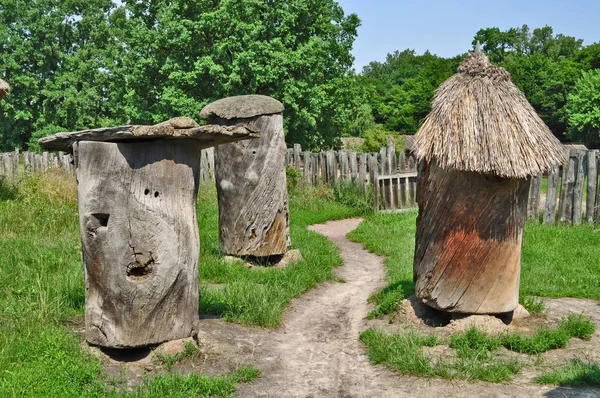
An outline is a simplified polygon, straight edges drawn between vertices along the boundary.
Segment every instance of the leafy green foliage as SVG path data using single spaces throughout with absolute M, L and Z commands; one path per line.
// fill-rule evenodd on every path
M 545 309 L 545 305 L 543 301 L 535 297 L 531 296 L 519 296 L 519 303 L 532 315 L 539 314 L 543 313 Z
M 569 126 L 567 134 L 572 140 L 582 141 L 591 148 L 597 148 L 600 144 L 600 69 L 595 69 L 588 72 L 584 71 L 569 95 L 565 111 Z
M 460 58 L 447 59 L 441 58 L 426 52 L 422 55 L 416 55 L 412 49 L 388 54 L 386 61 L 382 63 L 372 62 L 363 69 L 362 76 L 362 83 L 372 88 L 365 91 L 365 95 L 373 111 L 375 122 L 383 125 L 383 129 L 390 131 L 403 132 L 416 132 L 422 120 L 430 111 L 430 104 L 434 91 L 440 84 L 454 73 Z
M 129 119 L 135 123 L 156 123 L 175 116 L 198 117 L 200 109 L 209 102 L 223 97 L 242 94 L 266 94 L 278 99 L 286 105 L 285 120 L 288 141 L 302 144 L 306 149 L 334 145 L 341 132 L 362 128 L 357 117 L 369 111 L 355 94 L 360 90 L 350 70 L 353 60 L 350 52 L 360 21 L 355 14 L 345 15 L 341 6 L 332 0 L 312 0 L 286 1 L 248 0 L 145 2 L 126 0 L 118 7 L 110 0 L 71 1 L 43 0 L 29 3 L 25 6 L 16 0 L 6 0 L 0 8 L 0 73 L 12 86 L 11 94 L 3 101 L 0 117 L 0 149 L 26 146 L 42 136 L 59 131 L 123 124 Z
M 350 51 L 360 21 L 355 14 L 345 16 L 341 7 L 332 0 L 269 1 L 263 0 L 236 1 L 188 0 L 153 3 L 125 0 L 127 15 L 119 20 L 122 34 L 121 39 L 129 48 L 124 61 L 131 74 L 128 78 L 127 97 L 128 114 L 134 122 L 157 122 L 176 114 L 195 117 L 206 103 L 227 96 L 245 94 L 263 94 L 275 97 L 286 106 L 285 119 L 288 143 L 300 143 L 306 148 L 315 148 L 332 144 L 347 122 L 346 117 L 352 112 L 345 109 L 346 101 L 340 101 L 350 83 L 349 71 L 353 61 Z
M 385 130 L 383 125 L 378 124 L 366 130 L 363 134 L 364 141 L 363 145 L 362 152 L 379 152 L 380 148 L 386 147 L 388 144 L 388 139 L 393 138 L 395 142 L 395 149 L 397 153 L 404 151 L 406 145 L 405 141 L 405 137 L 396 132 Z

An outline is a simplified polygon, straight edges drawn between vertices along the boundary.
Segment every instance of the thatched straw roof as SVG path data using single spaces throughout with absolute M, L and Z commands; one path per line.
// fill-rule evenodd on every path
M 7 82 L 1 79 L 0 80 L 0 100 L 7 94 L 10 88 Z
M 564 149 L 529 103 L 522 92 L 512 83 L 510 75 L 505 69 L 491 64 L 486 56 L 478 49 L 470 54 L 460 65 L 457 73 L 444 82 L 437 90 L 432 103 L 432 110 L 415 136 L 413 152 L 417 158 L 429 161 L 435 159 L 441 167 L 460 170 L 494 174 L 505 177 L 524 178 L 534 173 L 542 172 L 552 165 L 562 164 L 566 159 Z

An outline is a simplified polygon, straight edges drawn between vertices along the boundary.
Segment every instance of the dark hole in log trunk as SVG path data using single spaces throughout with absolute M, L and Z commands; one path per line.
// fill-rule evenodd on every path
M 108 222 L 110 215 L 105 213 L 93 213 L 92 216 L 97 220 L 100 227 L 107 227 Z
M 136 262 L 130 263 L 127 268 L 127 277 L 132 280 L 142 280 L 148 278 L 152 271 L 153 260 L 146 264 L 143 264 L 137 261 Z
M 149 189 L 145 189 L 144 194 L 147 195 L 151 192 L 150 191 Z
M 159 196 L 159 192 L 157 190 L 154 194 L 154 196 L 155 198 Z

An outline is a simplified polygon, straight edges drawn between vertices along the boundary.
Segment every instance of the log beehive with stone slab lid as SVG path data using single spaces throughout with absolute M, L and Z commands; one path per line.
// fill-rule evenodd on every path
M 493 314 L 513 311 L 518 303 L 521 250 L 524 221 L 526 214 L 530 175 L 544 171 L 550 166 L 564 163 L 565 154 L 560 144 L 511 80 L 507 71 L 490 63 L 477 45 L 476 51 L 468 55 L 458 68 L 458 72 L 439 87 L 433 99 L 432 109 L 414 139 L 413 153 L 420 160 L 417 193 L 419 209 L 414 260 L 414 274 L 417 298 L 429 306 L 446 311 L 471 314 Z
M 285 254 L 290 247 L 288 201 L 285 168 L 285 145 L 282 114 L 284 107 L 280 102 L 269 97 L 257 95 L 247 95 L 223 99 L 208 105 L 201 111 L 201 116 L 212 122 L 228 126 L 243 126 L 252 131 L 257 130 L 261 132 L 260 139 L 224 145 L 215 148 L 215 174 L 218 194 L 219 216 L 220 248 L 224 254 L 237 256 L 264 257 L 279 256 Z
M 190 118 L 177 118 L 154 126 L 126 126 L 57 134 L 40 140 L 40 145 L 45 149 L 73 151 L 77 171 L 79 213 L 86 286 L 85 321 L 86 338 L 89 343 L 105 347 L 120 348 L 147 346 L 196 335 L 198 318 L 198 268 L 199 242 L 196 215 L 196 201 L 199 178 L 200 150 L 214 145 L 256 137 L 258 129 L 250 131 L 244 127 L 200 126 Z

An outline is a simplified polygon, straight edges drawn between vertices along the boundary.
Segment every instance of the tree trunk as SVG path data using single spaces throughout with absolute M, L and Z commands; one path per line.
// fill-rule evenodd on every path
M 256 118 L 249 123 L 260 131 L 260 138 L 231 144 L 222 145 L 215 148 L 215 170 L 219 210 L 220 250 L 226 255 L 264 257 L 285 254 L 290 247 L 288 201 L 284 158 L 286 149 L 284 138 L 282 114 L 273 114 Z M 237 123 L 233 120 L 227 123 Z
M 518 303 L 522 238 L 530 180 L 503 178 L 471 172 L 448 171 L 440 168 L 434 163 L 426 164 L 422 162 L 420 166 L 417 190 L 417 201 L 419 205 L 414 263 L 414 277 L 416 284 L 416 296 L 427 305 L 445 311 L 472 314 L 492 314 L 513 311 Z
M 198 268 L 199 242 L 196 215 L 196 200 L 198 185 L 200 144 L 194 140 L 178 140 L 129 143 L 79 142 L 72 147 L 76 156 L 80 226 L 86 281 L 86 309 L 85 320 L 86 338 L 89 343 L 105 347 L 122 348 L 153 345 L 166 341 L 192 336 L 196 333 L 198 314 Z

